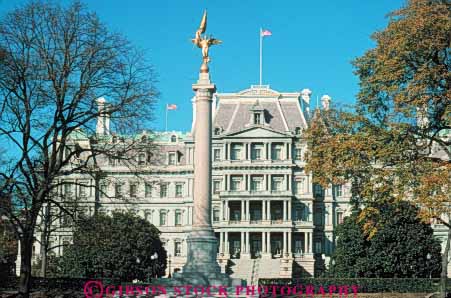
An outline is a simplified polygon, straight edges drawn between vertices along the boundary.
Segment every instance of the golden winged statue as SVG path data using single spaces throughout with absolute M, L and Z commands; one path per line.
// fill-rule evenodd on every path
M 192 42 L 200 48 L 202 49 L 203 63 L 206 64 L 210 61 L 210 59 L 208 55 L 209 51 L 209 47 L 212 45 L 217 45 L 222 43 L 222 41 L 214 38 L 211 35 L 209 36 L 206 35 L 202 36 L 203 33 L 205 33 L 207 25 L 207 11 L 205 10 L 198 30 L 196 31 L 194 40 L 192 38 Z

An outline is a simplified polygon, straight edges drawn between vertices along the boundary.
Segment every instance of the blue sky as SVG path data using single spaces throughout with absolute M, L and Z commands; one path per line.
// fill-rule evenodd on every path
M 159 130 L 164 129 L 165 103 L 177 104 L 178 110 L 169 112 L 168 130 L 189 130 L 191 126 L 192 110 L 190 99 L 193 95 L 191 85 L 196 81 L 201 59 L 200 50 L 193 47 L 190 41 L 198 27 L 204 7 L 208 9 L 208 23 L 207 32 L 222 40 L 224 44 L 212 48 L 210 54 L 211 58 L 210 71 L 218 92 L 236 92 L 247 88 L 252 84 L 258 84 L 259 70 L 259 27 L 271 30 L 273 35 L 264 39 L 263 64 L 263 83 L 278 91 L 292 92 L 308 88 L 313 91 L 312 98 L 315 106 L 316 96 L 330 95 L 335 103 L 353 103 L 358 89 L 358 81 L 353 72 L 351 61 L 373 46 L 370 36 L 373 32 L 384 28 L 387 22 L 386 14 L 404 5 L 404 0 L 344 0 L 340 1 L 326 0 L 318 1 L 296 0 L 285 1 L 263 0 L 128 0 L 84 0 L 86 4 L 113 30 L 123 33 L 138 47 L 145 50 L 158 75 L 158 88 L 162 94 L 156 112 L 157 119 L 149 128 Z M 24 0 L 0 0 L 0 9 L 3 13 L 26 1 Z

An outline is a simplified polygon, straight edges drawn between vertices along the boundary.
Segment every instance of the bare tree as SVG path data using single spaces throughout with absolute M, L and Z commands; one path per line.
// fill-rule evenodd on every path
M 154 86 L 155 76 L 151 67 L 140 52 L 131 45 L 129 41 L 119 34 L 110 32 L 94 13 L 89 12 L 77 1 L 66 7 L 44 1 L 33 1 L 5 15 L 0 21 L 0 49 L 4 49 L 0 61 L 0 143 L 7 144 L 9 154 L 0 167 L 0 192 L 5 201 L 0 204 L 0 215 L 9 220 L 20 242 L 21 266 L 19 290 L 19 297 L 29 297 L 31 272 L 32 249 L 37 221 L 44 206 L 49 205 L 73 217 L 73 211 L 53 195 L 64 186 L 64 177 L 75 173 L 100 177 L 101 169 L 98 165 L 98 160 L 107 158 L 126 159 L 133 155 L 126 153 L 136 147 L 132 137 L 116 143 L 109 131 L 115 131 L 118 136 L 131 136 L 151 119 L 157 92 Z

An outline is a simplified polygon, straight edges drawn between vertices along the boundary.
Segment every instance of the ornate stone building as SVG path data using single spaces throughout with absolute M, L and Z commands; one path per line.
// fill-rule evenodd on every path
M 213 206 L 211 214 L 216 235 L 219 241 L 218 259 L 223 271 L 252 282 L 262 278 L 319 275 L 328 263 L 330 255 L 334 248 L 335 229 L 349 210 L 350 189 L 345 185 L 335 185 L 326 190 L 312 183 L 311 174 L 304 171 L 305 164 L 304 157 L 307 147 L 303 134 L 310 121 L 310 90 L 305 89 L 301 92 L 286 93 L 274 91 L 267 86 L 252 86 L 248 89 L 237 93 L 218 93 L 214 95 L 213 110 L 212 152 L 213 160 L 212 185 Z M 84 199 L 86 212 L 92 214 L 95 208 L 106 213 L 119 209 L 131 209 L 155 225 L 162 233 L 161 237 L 170 256 L 170 265 L 168 269 L 172 272 L 181 270 L 186 260 L 186 237 L 192 225 L 194 135 L 192 131 L 188 133 L 167 132 L 150 135 L 144 132 L 138 136 L 142 146 L 135 157 L 138 173 L 119 159 L 107 159 L 99 161 L 106 176 L 97 182 L 90 177 L 72 176 L 65 179 L 71 182 L 60 189 L 61 194 Z M 60 245 L 54 253 L 63 254 L 64 244 L 71 242 L 71 229 L 64 229 L 64 217 L 60 222 L 62 228 L 51 236 L 52 244 Z M 110 134 L 108 119 L 98 119 L 97 134 L 107 136 L 112 143 L 121 142 L 120 137 Z M 81 133 L 73 139 L 81 145 L 87 137 Z M 150 138 L 157 149 L 146 150 L 146 143 Z M 322 99 L 324 109 L 328 107 L 330 98 L 326 95 Z M 38 256 L 41 250 L 37 243 L 35 252 Z

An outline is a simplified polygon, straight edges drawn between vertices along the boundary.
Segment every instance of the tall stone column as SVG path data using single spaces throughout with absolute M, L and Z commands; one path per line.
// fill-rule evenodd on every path
M 188 248 L 187 261 L 182 273 L 193 276 L 200 276 L 204 279 L 217 279 L 220 268 L 216 259 L 217 246 L 218 244 L 212 226 L 211 212 L 212 208 L 211 187 L 211 177 L 212 170 L 211 161 L 212 100 L 212 96 L 216 89 L 214 84 L 210 82 L 208 70 L 200 72 L 198 82 L 193 85 L 193 89 L 196 93 L 195 99 L 196 115 L 195 132 L 194 139 L 195 143 L 194 162 L 194 188 L 193 221 L 192 230 L 187 238 Z

